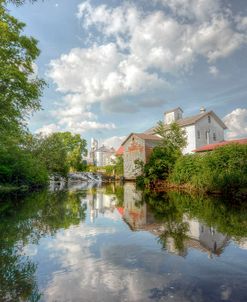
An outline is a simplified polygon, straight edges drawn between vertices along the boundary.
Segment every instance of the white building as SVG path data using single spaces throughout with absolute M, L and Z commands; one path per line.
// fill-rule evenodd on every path
M 114 163 L 115 157 L 115 152 L 116 152 L 114 148 L 107 148 L 107 147 L 103 145 L 95 151 L 95 165 L 99 167 L 108 166 L 106 165 L 111 165 Z
M 169 129 L 169 125 L 174 122 L 176 122 L 182 128 L 186 131 L 187 139 L 187 145 L 183 151 L 184 154 L 193 152 L 193 150 L 205 145 L 220 142 L 224 140 L 224 130 L 228 128 L 226 126 L 223 122 L 213 111 L 207 111 L 202 107 L 199 114 L 194 116 L 183 118 L 183 110 L 179 107 L 172 110 L 168 111 L 164 113 L 164 120 L 165 128 Z M 153 127 L 144 132 L 146 134 L 154 134 L 155 127 Z

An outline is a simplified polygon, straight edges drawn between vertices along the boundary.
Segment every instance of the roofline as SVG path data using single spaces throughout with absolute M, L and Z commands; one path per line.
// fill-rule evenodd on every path
M 224 140 L 216 143 L 212 143 L 210 144 L 204 145 L 193 150 L 191 151 L 194 152 L 199 153 L 211 151 L 217 148 L 225 146 L 231 144 L 238 144 L 243 145 L 241 144 L 247 144 L 247 138 L 238 138 L 240 139 Z M 245 142 L 246 140 L 246 143 Z
M 122 143 L 121 146 L 124 146 L 125 142 L 132 136 L 130 135 L 136 134 L 132 132 L 133 133 L 130 133 Z
M 196 122 L 200 120 L 205 116 L 208 114 L 212 115 L 216 120 L 222 127 L 223 129 L 227 129 L 227 127 L 221 119 L 212 111 L 213 110 L 204 113 L 206 114 L 199 118 L 198 119 Z
M 183 109 L 182 111 L 181 107 L 177 107 L 175 108 L 164 112 L 164 114 L 172 112 L 178 109 L 180 109 L 183 113 Z
M 142 134 L 149 136 L 147 135 L 152 135 L 150 134 L 146 134 L 142 132 L 143 133 L 132 133 L 134 132 L 130 133 L 126 139 L 125 139 L 121 145 L 121 146 L 125 146 L 124 145 L 129 138 L 133 135 L 135 135 L 145 141 L 146 140 L 153 141 L 160 140 L 160 139 L 157 135 L 157 138 L 151 139 L 144 139 L 138 136 L 139 135 L 144 135 Z M 156 136 L 154 135 L 153 135 L 154 137 Z
M 227 128 L 227 127 L 221 119 L 211 110 L 212 111 L 208 111 L 202 114 L 196 121 L 189 123 L 185 125 L 181 125 L 177 124 L 181 127 L 184 127 L 189 126 L 195 124 L 200 120 L 206 116 L 208 115 L 212 115 L 216 120 L 222 127 L 224 130 L 229 128 Z M 189 116 L 188 118 L 190 118 Z

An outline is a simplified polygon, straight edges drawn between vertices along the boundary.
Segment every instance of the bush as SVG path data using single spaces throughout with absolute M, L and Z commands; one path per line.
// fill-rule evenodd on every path
M 229 191 L 238 189 L 247 186 L 247 145 L 234 144 L 231 144 L 218 148 L 213 151 L 203 154 L 186 155 L 178 159 L 175 165 L 172 173 L 169 178 L 172 181 L 178 184 L 190 184 L 204 191 Z
M 48 180 L 48 176 L 47 171 L 44 164 L 38 159 L 34 156 L 28 151 L 15 146 L 11 146 L 7 148 L 1 148 L 0 153 L 0 183 L 5 184 L 10 184 L 18 186 L 25 185 L 30 187 L 35 186 L 41 186 L 46 184 Z
M 155 147 L 150 157 L 149 162 L 145 165 L 144 169 L 144 173 L 145 177 L 152 181 L 159 179 L 166 180 L 169 175 L 172 171 L 177 160 L 181 155 L 181 154 L 180 150 L 176 149 L 167 148 L 162 146 L 159 146 Z

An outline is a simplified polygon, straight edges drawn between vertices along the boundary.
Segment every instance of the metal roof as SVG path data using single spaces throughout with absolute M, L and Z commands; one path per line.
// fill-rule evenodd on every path
M 241 144 L 247 144 L 247 138 L 242 138 L 244 139 L 237 139 L 224 141 L 212 144 L 205 145 L 194 150 L 192 151 L 195 152 L 202 152 L 211 151 L 219 147 L 230 144 L 234 143 Z

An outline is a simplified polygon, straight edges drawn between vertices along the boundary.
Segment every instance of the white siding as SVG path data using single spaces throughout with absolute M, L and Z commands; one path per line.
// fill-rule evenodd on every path
M 209 124 L 208 117 L 209 116 L 206 116 L 200 120 L 195 124 L 196 146 L 196 148 L 209 144 L 216 143 L 221 141 L 224 140 L 224 130 L 214 118 L 210 115 L 211 122 Z M 198 138 L 198 131 L 200 131 L 200 138 Z M 213 138 L 215 132 L 216 137 L 215 141 Z M 208 134 L 208 139 L 207 141 L 206 135 L 206 131 Z
M 187 145 L 183 150 L 183 154 L 191 153 L 192 151 L 196 149 L 196 144 L 195 129 L 195 125 L 191 125 L 181 128 L 184 129 L 186 131 L 187 141 Z

